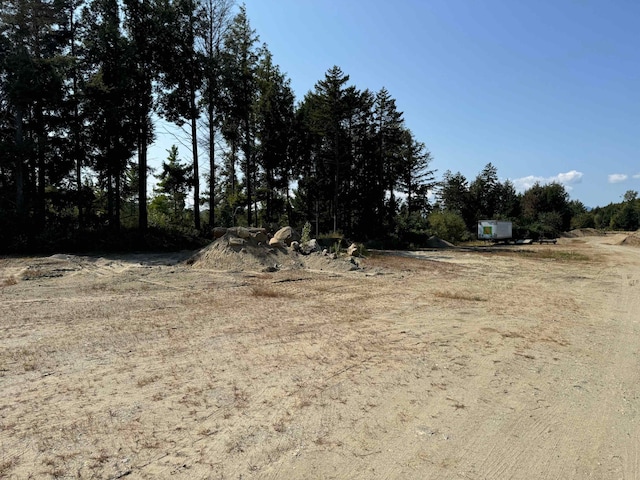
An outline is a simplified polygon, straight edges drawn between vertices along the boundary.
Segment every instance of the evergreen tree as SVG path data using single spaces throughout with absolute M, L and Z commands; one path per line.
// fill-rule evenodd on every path
M 348 137 L 350 167 L 347 171 L 347 191 L 345 197 L 348 207 L 347 214 L 342 222 L 345 233 L 352 234 L 357 232 L 364 239 L 382 237 L 383 224 L 380 220 L 384 217 L 384 193 L 381 180 L 377 174 L 378 157 L 376 156 L 375 133 L 375 121 L 373 111 L 376 96 L 369 90 L 365 90 L 352 96 L 352 103 L 348 120 Z
M 88 148 L 94 160 L 94 165 L 107 189 L 107 216 L 110 227 L 120 229 L 121 193 L 121 182 L 128 160 L 134 152 L 139 139 L 138 106 L 132 69 L 131 46 L 120 30 L 120 8 L 117 0 L 93 0 L 83 13 L 83 21 L 91 25 L 86 34 L 87 60 L 93 68 L 84 90 L 89 134 Z
M 258 165 L 262 167 L 263 177 L 261 198 L 265 204 L 264 219 L 268 224 L 277 222 L 280 216 L 284 213 L 285 207 L 289 202 L 289 189 L 291 173 L 291 159 L 290 147 L 293 124 L 294 98 L 290 83 L 280 71 L 277 65 L 273 65 L 272 56 L 265 45 L 263 47 L 257 72 L 258 96 L 256 107 L 256 138 L 258 142 L 256 154 Z
M 123 0 L 126 15 L 124 23 L 129 43 L 130 52 L 131 86 L 131 96 L 133 100 L 132 117 L 134 121 L 134 130 L 136 134 L 136 144 L 138 160 L 139 181 L 138 190 L 138 203 L 139 209 L 138 220 L 139 228 L 145 230 L 148 224 L 147 199 L 148 146 L 152 143 L 154 137 L 153 124 L 151 117 L 153 109 L 153 83 L 158 77 L 158 58 L 165 54 L 165 49 L 170 38 L 167 34 L 167 7 L 166 0 Z
M 191 141 L 193 174 L 194 180 L 194 217 L 195 227 L 198 231 L 201 227 L 200 216 L 200 202 L 198 145 L 197 122 L 201 112 L 197 101 L 203 81 L 204 58 L 196 46 L 197 27 L 201 21 L 202 11 L 194 0 L 175 0 L 170 7 L 171 22 L 165 32 L 169 47 L 162 56 L 162 79 L 161 113 L 170 121 L 180 126 L 188 123 L 190 128 L 189 133 Z
M 178 158 L 178 147 L 174 145 L 168 151 L 169 155 L 166 161 L 162 165 L 162 172 L 155 177 L 159 180 L 156 192 L 166 196 L 170 203 L 172 208 L 172 219 L 174 223 L 181 224 L 184 217 L 185 202 L 189 188 L 194 183 L 192 168 L 188 165 L 183 165 Z
M 222 42 L 230 23 L 230 13 L 233 4 L 232 0 L 201 0 L 201 13 L 199 17 L 198 39 L 202 56 L 203 79 L 202 94 L 202 102 L 206 110 L 206 125 L 208 133 L 207 146 L 209 161 L 208 201 L 209 205 L 209 226 L 213 227 L 215 222 L 216 192 L 216 140 L 221 121 L 222 104 L 221 100 L 222 76 Z
M 243 152 L 242 170 L 244 177 L 246 204 L 247 224 L 252 225 L 254 221 L 253 203 L 254 199 L 254 182 L 256 174 L 255 149 L 255 114 L 254 109 L 257 92 L 256 74 L 259 58 L 256 44 L 259 38 L 251 27 L 243 5 L 235 17 L 224 39 L 223 68 L 223 101 L 224 105 L 223 124 L 223 133 L 226 139 L 231 145 L 232 154 L 229 158 L 232 163 L 230 166 L 232 182 L 235 182 L 235 166 L 238 150 Z
M 83 56 L 82 33 L 88 27 L 82 25 L 78 17 L 80 8 L 83 4 L 82 0 L 63 0 L 61 12 L 65 19 L 63 31 L 67 32 L 67 38 L 65 74 L 65 101 L 67 113 L 66 129 L 70 143 L 68 155 L 74 164 L 76 207 L 78 211 L 78 223 L 81 229 L 84 225 L 84 212 L 87 195 L 83 191 L 82 168 L 85 162 L 85 155 L 83 146 L 86 140 L 83 134 L 83 117 L 82 94 L 81 90 L 84 84 L 83 68 L 81 60 Z
M 469 186 L 469 192 L 470 198 L 474 211 L 474 223 L 481 219 L 493 219 L 497 212 L 499 206 L 501 190 L 501 186 L 498 177 L 496 167 L 488 163 Z
M 314 90 L 306 95 L 302 106 L 304 114 L 304 128 L 308 130 L 311 151 L 307 156 L 309 161 L 301 187 L 306 198 L 307 212 L 315 211 L 322 229 L 336 232 L 339 227 L 338 219 L 346 217 L 344 209 L 348 184 L 346 175 L 351 169 L 351 152 L 347 126 L 357 94 L 355 87 L 346 86 L 350 76 L 344 74 L 339 67 L 335 66 L 325 74 L 325 78 L 317 83 Z
M 20 219 L 26 218 L 27 209 L 33 208 L 39 228 L 45 228 L 45 193 L 47 184 L 51 182 L 50 173 L 55 168 L 54 159 L 59 160 L 51 149 L 49 139 L 58 127 L 63 94 L 60 57 L 65 43 L 61 27 L 62 17 L 54 1 L 38 0 L 6 0 L 0 13 L 0 33 L 3 38 L 2 81 L 5 106 L 9 115 L 13 117 L 13 142 L 11 166 L 14 178 L 16 212 Z
M 520 198 L 515 189 L 514 185 L 510 180 L 506 180 L 498 185 L 498 203 L 496 209 L 497 216 L 506 219 L 514 219 L 520 215 Z
M 396 199 L 396 194 L 398 187 L 398 183 L 402 168 L 402 158 L 405 130 L 402 112 L 398 112 L 395 101 L 384 87 L 377 93 L 374 113 L 376 125 L 376 136 L 378 164 L 378 176 L 382 190 L 387 200 L 386 214 L 387 228 L 393 228 L 393 219 L 397 213 L 398 205 Z
M 435 187 L 434 175 L 434 171 L 429 169 L 432 158 L 430 153 L 426 148 L 425 144 L 417 141 L 409 130 L 405 130 L 402 152 L 402 163 L 400 166 L 400 173 L 398 181 L 399 190 L 406 195 L 406 205 L 409 213 L 415 212 L 419 212 L 424 215 L 428 214 L 429 207 L 428 194 Z
M 621 207 L 612 217 L 610 223 L 611 228 L 617 230 L 622 230 L 633 231 L 638 229 L 640 225 L 640 211 L 637 199 L 638 192 L 633 190 L 628 190 L 623 197 L 623 203 Z
M 464 175 L 459 172 L 453 173 L 448 169 L 444 174 L 440 187 L 436 195 L 441 208 L 457 213 L 462 217 L 469 230 L 473 230 L 476 223 L 475 214 L 471 207 L 471 200 L 468 181 Z

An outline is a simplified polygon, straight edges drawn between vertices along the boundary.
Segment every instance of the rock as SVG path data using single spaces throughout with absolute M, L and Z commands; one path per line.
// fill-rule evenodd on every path
M 270 241 L 270 243 L 275 240 L 276 241 L 272 244 L 279 243 L 289 246 L 292 241 L 298 241 L 299 237 L 290 226 L 285 226 L 276 232 L 273 237 Z
M 327 256 L 329 252 L 328 251 L 326 248 L 322 250 L 322 255 Z
M 271 246 L 280 247 L 284 247 L 284 243 L 279 240 L 275 237 L 274 237 L 270 239 L 269 240 L 269 245 Z
M 223 236 L 227 233 L 227 228 L 223 227 L 214 227 L 213 232 L 213 236 L 214 240 L 219 238 Z
M 295 241 L 292 241 L 290 245 L 290 247 L 293 251 L 297 251 L 296 252 L 300 250 L 300 246 L 299 242 Z
M 304 255 L 308 255 L 314 252 L 320 251 L 320 247 L 316 239 L 312 239 L 307 242 L 303 243 L 300 250 Z
M 359 256 L 358 247 L 359 246 L 355 243 L 353 243 L 348 247 L 347 251 L 347 255 L 350 256 Z
M 244 246 L 245 242 L 245 240 L 241 238 L 237 237 L 232 237 L 228 239 L 229 246 L 240 247 Z
M 237 227 L 237 236 L 243 239 L 247 239 L 252 236 L 251 235 L 250 231 L 246 228 L 242 227 Z
M 259 232 L 251 233 L 252 236 L 254 240 L 257 244 L 267 244 L 269 239 L 265 231 L 261 231 Z
M 231 227 L 227 229 L 227 234 L 244 239 L 248 239 L 251 235 L 249 229 L 248 229 L 244 227 Z

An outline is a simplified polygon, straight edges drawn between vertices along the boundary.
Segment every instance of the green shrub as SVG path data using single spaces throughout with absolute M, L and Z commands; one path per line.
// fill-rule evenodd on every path
M 310 241 L 311 240 L 310 235 L 311 230 L 311 226 L 310 222 L 307 221 L 304 225 L 302 230 L 301 239 L 301 243 L 306 243 Z
M 443 210 L 445 211 L 435 211 L 430 214 L 428 218 L 430 226 L 431 233 L 446 241 L 453 243 L 457 243 L 463 241 L 468 240 L 470 236 L 466 228 L 466 225 L 461 215 L 451 211 Z

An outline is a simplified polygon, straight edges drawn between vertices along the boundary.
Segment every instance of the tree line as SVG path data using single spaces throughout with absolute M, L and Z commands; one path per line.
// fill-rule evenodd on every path
M 333 231 L 364 238 L 378 237 L 395 228 L 400 211 L 427 213 L 427 190 L 432 187 L 431 155 L 406 126 L 391 94 L 384 88 L 377 92 L 357 89 L 339 67 L 333 67 L 297 105 L 289 80 L 275 62 L 269 49 L 252 29 L 244 6 L 237 11 L 231 0 L 6 0 L 0 15 L 0 219 L 3 232 L 13 232 L 13 240 L 82 232 L 136 228 L 142 231 L 155 226 L 189 226 L 198 232 L 215 225 L 264 225 L 312 222 L 317 233 Z M 186 130 L 189 139 L 188 158 L 184 164 L 173 148 L 162 169 L 156 191 L 146 192 L 150 174 L 146 152 L 155 140 L 157 117 Z M 191 194 L 192 212 L 185 212 L 186 191 Z
M 436 201 L 428 219 L 431 231 L 451 241 L 469 240 L 474 237 L 477 231 L 477 222 L 482 219 L 491 219 L 513 221 L 514 238 L 553 238 L 569 230 L 583 228 L 593 228 L 603 230 L 637 230 L 640 226 L 640 202 L 637 191 L 626 191 L 622 202 L 589 210 L 580 200 L 571 200 L 564 186 L 556 181 L 545 185 L 538 182 L 522 193 L 518 193 L 513 183 L 508 180 L 500 182 L 496 167 L 489 163 L 471 182 L 460 172 L 453 173 L 449 170 L 445 172 L 437 190 Z
M 491 165 L 469 184 L 462 175 L 446 172 L 441 183 L 435 181 L 431 155 L 425 144 L 414 137 L 389 90 L 357 89 L 339 67 L 333 66 L 298 103 L 289 80 L 249 22 L 245 6 L 237 8 L 231 0 L 4 0 L 0 16 L 0 246 L 8 249 L 52 243 L 78 246 L 84 239 L 161 229 L 204 235 L 214 226 L 248 225 L 270 227 L 311 223 L 315 235 L 336 232 L 358 239 L 397 245 L 418 243 L 444 219 L 460 218 L 469 232 L 479 216 L 524 217 L 529 224 L 566 226 L 579 211 L 576 203 L 538 215 L 533 192 L 518 196 L 510 183 L 500 183 Z M 150 171 L 147 153 L 156 138 L 158 119 L 172 123 L 187 136 L 186 158 L 173 146 L 159 172 Z M 552 204 L 556 195 L 568 201 L 565 191 L 547 192 L 560 186 L 539 186 Z M 151 174 L 158 179 L 153 192 L 146 191 Z M 438 191 L 437 201 L 429 200 Z

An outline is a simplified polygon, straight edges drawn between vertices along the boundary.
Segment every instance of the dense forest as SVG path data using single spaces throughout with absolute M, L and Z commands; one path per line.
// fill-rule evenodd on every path
M 589 211 L 578 201 L 571 201 L 562 184 L 537 185 L 520 195 L 509 181 L 500 182 L 495 167 L 489 163 L 472 181 L 448 169 L 437 182 L 429 148 L 412 134 L 390 91 L 361 89 L 349 84 L 349 76 L 336 65 L 298 102 L 288 79 L 251 25 L 246 9 L 228 0 L 4 0 L 0 12 L 0 252 L 51 249 L 129 248 L 167 246 L 167 238 L 179 239 L 171 246 L 180 246 L 185 239 L 207 238 L 213 226 L 249 225 L 273 228 L 287 224 L 299 228 L 309 221 L 315 235 L 340 235 L 377 245 L 417 246 L 433 233 L 454 241 L 469 239 L 479 218 L 512 219 L 521 235 L 552 236 L 573 227 L 637 229 L 640 207 L 636 192 L 628 191 L 622 203 Z M 148 166 L 147 151 L 156 139 L 158 118 L 171 123 L 188 137 L 187 148 L 171 147 L 162 166 L 154 171 Z

